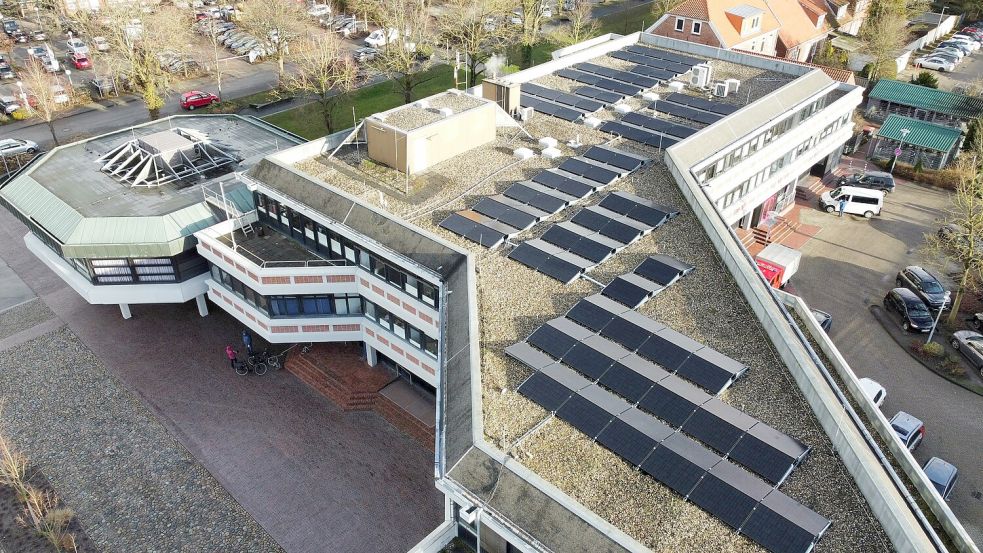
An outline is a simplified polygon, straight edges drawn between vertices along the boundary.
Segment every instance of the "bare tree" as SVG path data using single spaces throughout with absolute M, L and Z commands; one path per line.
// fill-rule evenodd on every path
M 680 4 L 682 3 L 682 0 L 654 0 L 652 7 L 653 22 L 657 20 L 674 9 Z
M 296 71 L 284 77 L 282 88 L 286 91 L 307 95 L 314 98 L 319 108 L 328 134 L 334 133 L 335 128 L 333 114 L 336 107 L 358 84 L 360 71 L 358 65 L 336 35 L 330 34 L 309 38 L 296 44 L 290 60 L 296 65 Z
M 593 4 L 588 0 L 575 0 L 572 9 L 565 12 L 570 23 L 551 35 L 552 41 L 565 46 L 579 43 L 592 37 L 596 34 L 599 27 L 598 23 L 593 17 Z
M 957 287 L 948 319 L 948 324 L 955 324 L 961 303 L 967 292 L 983 282 L 983 140 L 974 140 L 970 150 L 960 162 L 960 181 L 951 199 L 951 204 L 941 221 L 944 231 L 927 234 L 921 252 L 930 262 L 943 270 L 956 266 L 959 270 L 956 274 Z
M 387 38 L 387 43 L 379 48 L 379 53 L 369 62 L 372 67 L 388 79 L 392 80 L 402 95 L 405 103 L 410 103 L 413 99 L 414 88 L 436 77 L 426 72 L 433 66 L 433 36 L 427 0 L 388 0 L 379 4 L 375 16 Z
M 888 71 L 904 44 L 907 36 L 907 22 L 903 15 L 895 11 L 886 11 L 877 17 L 867 19 L 861 33 L 861 38 L 863 45 L 862 52 L 871 58 L 868 71 L 867 78 L 873 81 L 881 78 L 886 70 Z
M 496 51 L 501 51 L 506 47 L 514 34 L 507 23 L 510 6 L 507 0 L 450 0 L 443 6 L 445 10 L 438 20 L 441 37 L 452 47 L 456 49 L 464 56 L 468 71 L 467 87 L 476 86 L 479 77 L 484 71 L 484 65 Z
M 284 62 L 290 50 L 290 45 L 303 37 L 307 32 L 307 17 L 302 3 L 288 0 L 245 0 L 239 4 L 240 15 L 238 23 L 243 30 L 265 43 L 272 56 L 277 61 L 278 82 L 282 82 L 284 77 Z
M 541 40 L 540 30 L 544 19 L 543 14 L 544 0 L 519 0 L 518 10 L 520 10 L 521 28 L 519 37 L 519 41 L 522 48 L 523 60 L 523 65 L 528 66 L 532 64 L 533 49 Z
M 107 8 L 97 13 L 78 12 L 76 16 L 84 34 L 88 36 L 104 36 L 111 49 L 101 56 L 103 63 L 111 72 L 117 82 L 123 77 L 131 88 L 139 92 L 152 119 L 158 118 L 170 83 L 170 76 L 162 64 L 161 56 L 166 54 L 191 57 L 195 50 L 190 20 L 185 12 L 172 7 L 160 6 L 152 13 L 143 13 L 138 3 L 111 3 Z
M 45 121 L 55 145 L 60 145 L 53 123 L 58 114 L 73 106 L 72 94 L 49 74 L 40 62 L 32 59 L 26 63 L 20 75 L 22 84 L 29 94 L 29 98 L 25 103 L 25 107 L 31 115 L 35 116 Z

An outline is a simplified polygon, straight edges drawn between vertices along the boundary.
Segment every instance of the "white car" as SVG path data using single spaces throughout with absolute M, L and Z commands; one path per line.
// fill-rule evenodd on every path
M 67 48 L 69 53 L 85 54 L 89 54 L 89 49 L 87 45 L 81 40 L 77 38 L 70 38 L 66 43 Z
M 880 408 L 882 405 L 886 397 L 886 390 L 881 384 L 869 378 L 860 378 L 859 382 L 861 389 L 876 407 Z
M 964 35 L 954 35 L 947 40 L 963 43 L 970 47 L 971 51 L 975 51 L 979 49 L 981 45 L 979 42 L 972 38 Z
M 324 4 L 313 4 L 307 11 L 308 15 L 313 18 L 318 18 L 330 15 L 331 11 L 331 6 Z
M 381 29 L 373 31 L 363 41 L 365 46 L 376 48 L 383 46 L 395 40 L 400 36 L 397 30 L 390 28 L 388 32 Z
M 918 68 L 924 68 L 937 70 L 941 72 L 948 72 L 953 71 L 955 64 L 939 57 L 924 57 L 914 60 L 914 66 Z
M 29 140 L 17 139 L 0 139 L 0 157 L 11 156 L 26 153 L 32 154 L 38 152 L 40 149 L 37 143 Z
M 942 47 L 934 49 L 933 53 L 941 53 L 948 54 L 955 57 L 961 60 L 966 56 L 965 52 L 957 48 L 951 47 Z
M 51 87 L 52 97 L 53 101 L 57 104 L 63 104 L 68 103 L 70 99 L 64 87 L 60 85 L 54 85 Z
M 93 47 L 98 51 L 103 52 L 108 51 L 110 48 L 108 41 L 104 37 L 99 36 L 93 37 L 92 42 Z

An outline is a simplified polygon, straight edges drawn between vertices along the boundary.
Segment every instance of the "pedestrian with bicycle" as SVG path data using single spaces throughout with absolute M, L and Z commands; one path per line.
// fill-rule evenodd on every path
M 247 328 L 242 331 L 242 341 L 246 349 L 247 355 L 253 355 L 253 342 L 252 337 Z
M 236 368 L 237 355 L 236 351 L 231 344 L 228 344 L 225 349 L 226 354 L 232 368 Z

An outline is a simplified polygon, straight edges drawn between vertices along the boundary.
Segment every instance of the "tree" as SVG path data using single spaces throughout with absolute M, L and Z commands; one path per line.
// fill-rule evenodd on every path
M 553 42 L 566 46 L 579 43 L 592 37 L 596 34 L 599 27 L 598 23 L 593 17 L 593 4 L 588 0 L 575 0 L 572 9 L 566 11 L 567 17 L 569 21 L 569 25 L 563 27 L 551 36 Z
M 393 82 L 407 104 L 413 100 L 413 90 L 420 85 L 436 77 L 426 72 L 433 66 L 433 36 L 429 14 L 429 7 L 426 0 L 388 0 L 379 3 L 374 13 L 374 17 L 387 35 L 388 42 L 380 48 L 374 59 L 369 62 L 371 67 Z
M 307 95 L 314 98 L 319 108 L 328 134 L 335 132 L 333 116 L 336 105 L 342 100 L 357 86 L 359 79 L 359 67 L 345 47 L 334 33 L 309 38 L 302 42 L 296 44 L 291 59 L 296 66 L 296 71 L 285 77 L 281 87 L 286 91 Z
M 101 56 L 105 66 L 109 69 L 115 81 L 125 80 L 129 87 L 140 93 L 152 120 L 158 118 L 170 83 L 170 76 L 162 64 L 160 56 L 165 53 L 191 58 L 194 53 L 193 38 L 190 19 L 185 12 L 173 7 L 160 6 L 152 13 L 143 12 L 138 3 L 112 3 L 106 8 L 98 12 L 78 11 L 75 15 L 84 36 L 104 36 L 111 49 Z
M 813 63 L 828 67 L 844 69 L 848 67 L 848 54 L 841 50 L 834 48 L 831 41 L 827 40 L 820 48 L 816 55 L 814 56 Z
M 938 88 L 939 84 L 938 78 L 928 71 L 921 71 L 917 76 L 911 79 L 911 83 L 931 88 Z
M 289 53 L 290 45 L 306 34 L 308 18 L 303 3 L 287 0 L 246 0 L 239 4 L 240 15 L 238 23 L 242 30 L 263 41 L 268 41 L 267 47 L 277 63 L 278 73 L 278 82 L 282 82 L 284 77 L 284 61 Z
M 941 222 L 949 232 L 943 234 L 937 233 L 927 233 L 921 253 L 933 264 L 944 270 L 954 265 L 959 268 L 956 278 L 957 285 L 948 319 L 949 324 L 956 324 L 960 306 L 966 292 L 983 282 L 983 141 L 976 140 L 972 152 L 964 155 L 960 163 L 960 181 L 952 197 L 951 204 Z
M 896 75 L 895 58 L 903 46 L 907 36 L 907 21 L 899 12 L 887 11 L 876 17 L 871 17 L 867 19 L 861 32 L 862 52 L 871 58 L 869 69 L 865 68 L 867 73 L 866 77 L 872 81 L 888 75 L 893 67 Z
M 451 47 L 456 49 L 464 56 L 468 71 L 467 87 L 477 86 L 479 76 L 485 71 L 485 64 L 496 51 L 500 51 L 508 45 L 513 33 L 507 22 L 510 11 L 507 0 L 449 0 L 444 6 L 445 10 L 438 20 L 438 26 L 442 37 Z
M 543 16 L 544 0 L 519 0 L 519 6 L 521 23 L 519 40 L 522 50 L 523 65 L 528 68 L 532 63 L 533 48 L 541 41 L 540 32 L 543 20 Z
M 670 12 L 683 2 L 681 0 L 654 0 L 652 7 L 653 22 L 658 20 L 664 15 Z
M 29 97 L 25 107 L 31 115 L 42 119 L 47 125 L 52 138 L 56 146 L 60 144 L 53 123 L 59 113 L 64 111 L 73 105 L 72 94 L 68 91 L 49 74 L 39 61 L 32 59 L 27 62 L 21 72 L 20 79 Z

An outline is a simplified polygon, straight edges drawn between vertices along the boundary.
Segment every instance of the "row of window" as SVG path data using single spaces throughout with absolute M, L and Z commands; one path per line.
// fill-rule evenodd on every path
M 437 287 L 367 251 L 356 243 L 330 230 L 298 212 L 261 193 L 256 193 L 255 197 L 260 220 L 268 225 L 299 242 L 305 247 L 330 259 L 342 261 L 351 265 L 357 265 L 369 271 L 377 277 L 402 290 L 413 297 L 432 307 L 437 308 L 439 303 Z
M 702 22 L 694 20 L 693 19 L 691 27 L 691 33 L 694 35 L 700 35 L 702 27 Z M 685 26 L 685 19 L 677 17 L 675 21 L 675 30 L 678 32 L 684 32 Z
M 725 172 L 790 130 L 795 126 L 824 108 L 827 96 L 827 94 L 797 111 L 793 115 L 782 120 L 763 132 L 744 142 L 727 153 L 716 162 L 695 175 L 699 183 L 705 183 Z M 848 118 L 849 114 L 843 117 Z
M 357 294 L 327 294 L 281 295 L 266 296 L 257 292 L 216 265 L 211 265 L 211 272 L 213 280 L 222 284 L 234 294 L 271 318 L 288 318 L 361 315 L 371 319 L 391 333 L 404 340 L 433 357 L 437 357 L 438 341 L 377 304 Z

